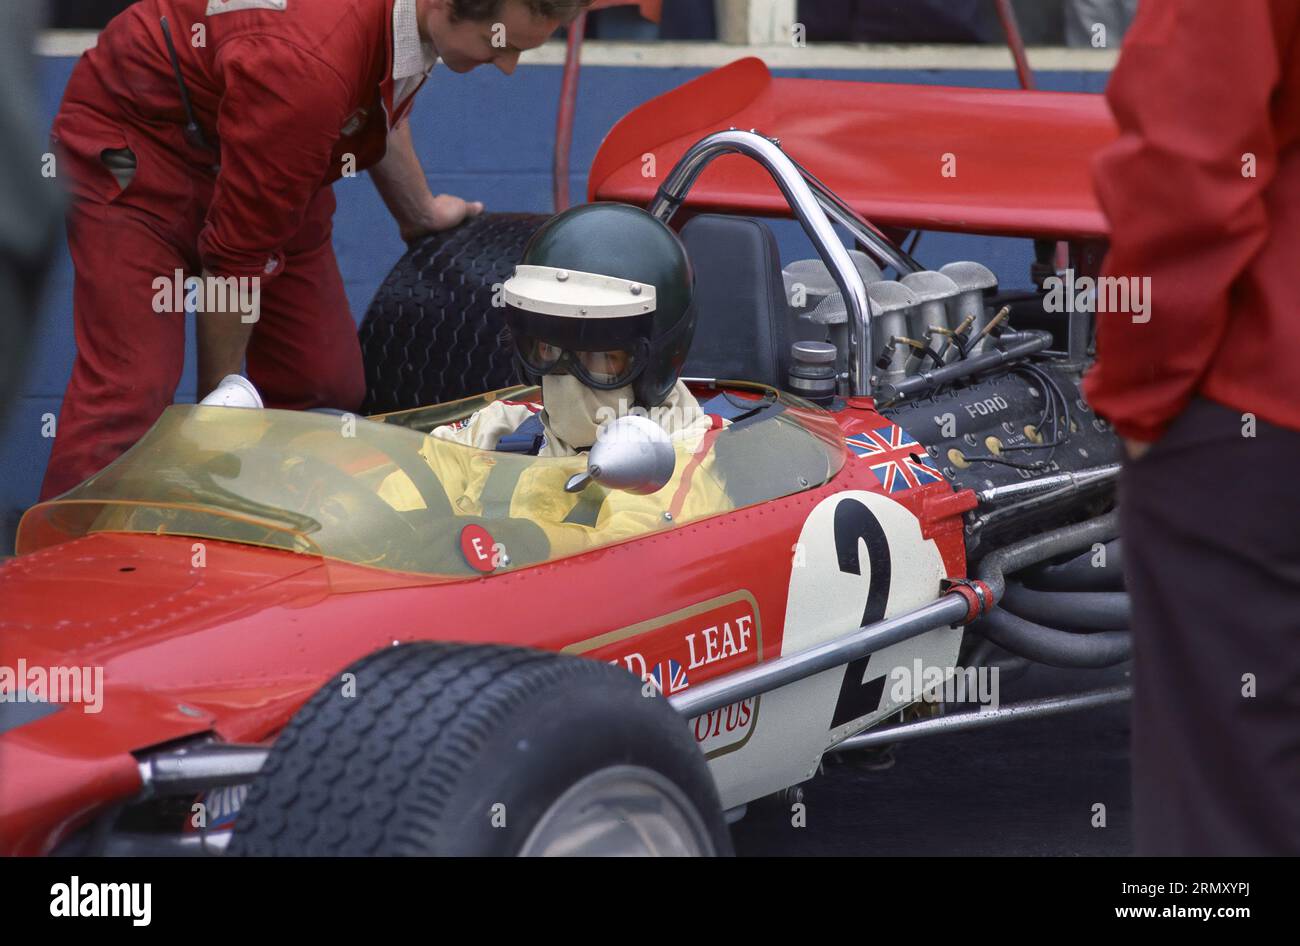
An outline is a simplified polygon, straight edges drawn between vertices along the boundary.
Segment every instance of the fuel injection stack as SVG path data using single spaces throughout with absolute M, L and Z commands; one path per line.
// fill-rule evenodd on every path
M 861 250 L 848 251 L 864 283 L 872 310 L 873 377 L 877 383 L 891 385 L 984 351 L 991 336 L 996 335 L 1007 318 L 1005 310 L 990 318 L 986 310 L 985 295 L 997 289 L 997 279 L 987 267 L 971 261 L 951 262 L 939 270 L 910 273 L 897 280 L 886 280 L 878 266 Z M 797 328 L 789 376 L 790 391 L 819 402 L 835 396 L 835 367 L 848 349 L 848 310 L 828 268 L 819 258 L 792 262 L 782 273 Z

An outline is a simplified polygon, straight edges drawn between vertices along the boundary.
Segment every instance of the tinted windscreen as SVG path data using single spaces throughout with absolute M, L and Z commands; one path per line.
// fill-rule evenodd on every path
M 171 406 L 146 436 L 116 462 L 64 496 L 30 509 L 19 530 L 20 554 L 97 531 L 186 535 L 316 554 L 374 567 L 452 577 L 477 574 L 466 559 L 466 534 L 493 548 L 496 571 L 510 570 L 574 554 L 815 487 L 829 479 L 843 463 L 843 443 L 836 422 L 818 408 L 784 395 L 752 402 L 756 408 L 731 425 L 690 441 L 675 441 L 676 465 L 672 480 L 660 491 L 644 497 L 591 485 L 579 493 L 565 493 L 565 481 L 586 467 L 585 457 L 547 458 L 475 449 L 428 436 L 428 428 L 462 418 L 488 402 L 489 397 L 377 419 L 289 411 Z

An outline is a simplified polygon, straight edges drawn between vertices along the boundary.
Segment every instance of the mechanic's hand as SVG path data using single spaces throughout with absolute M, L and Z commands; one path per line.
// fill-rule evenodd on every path
M 1126 453 L 1129 459 L 1135 461 L 1139 460 L 1152 447 L 1151 443 L 1124 438 L 1123 442 Z
M 452 228 L 462 223 L 465 219 L 477 216 L 484 211 L 484 204 L 479 201 L 470 202 L 456 196 L 447 194 L 440 194 L 432 198 L 420 220 L 401 226 L 400 233 L 403 240 L 408 243 L 428 234 Z

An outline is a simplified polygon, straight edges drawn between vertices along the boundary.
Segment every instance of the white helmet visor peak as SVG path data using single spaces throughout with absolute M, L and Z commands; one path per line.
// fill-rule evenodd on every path
M 504 300 L 506 304 L 525 311 L 546 315 L 579 318 L 612 318 L 645 315 L 655 310 L 656 300 L 655 286 L 610 276 L 552 267 L 520 264 L 503 286 Z

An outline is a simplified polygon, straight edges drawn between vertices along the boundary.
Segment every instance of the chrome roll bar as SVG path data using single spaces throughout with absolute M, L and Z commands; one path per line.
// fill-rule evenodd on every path
M 715 133 L 694 144 L 674 167 L 649 206 L 649 212 L 668 224 L 705 167 L 722 154 L 742 154 L 764 167 L 771 175 L 804 230 L 829 269 L 844 300 L 849 315 L 847 393 L 852 396 L 869 396 L 873 390 L 870 322 L 872 313 L 863 280 L 833 228 L 832 218 L 849 228 L 876 256 L 906 273 L 920 268 L 906 256 L 899 253 L 818 182 L 813 185 L 799 166 L 783 152 L 776 142 L 757 133 L 732 129 Z
M 903 250 L 895 247 L 883 233 L 826 186 L 823 182 L 791 157 L 790 162 L 796 167 L 829 217 L 850 232 L 880 266 L 892 266 L 897 272 L 899 278 L 910 273 L 925 271 L 925 267 Z

